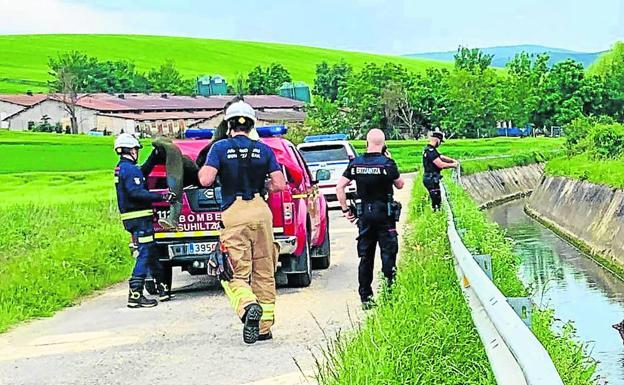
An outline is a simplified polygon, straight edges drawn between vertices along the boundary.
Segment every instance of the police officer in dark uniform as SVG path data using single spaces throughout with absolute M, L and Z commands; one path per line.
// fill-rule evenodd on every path
M 398 243 L 396 227 L 396 223 L 400 214 L 400 206 L 393 198 L 393 188 L 402 189 L 404 185 L 396 164 L 385 152 L 385 137 L 383 131 L 374 128 L 367 134 L 367 152 L 351 161 L 337 185 L 337 197 L 346 218 L 353 222 L 357 215 L 359 231 L 357 249 L 360 260 L 358 277 L 359 285 L 359 293 L 364 309 L 368 309 L 374 304 L 372 287 L 375 250 L 378 242 L 382 261 L 382 270 L 389 287 L 393 283 L 396 271 L 396 256 L 398 252 Z M 355 181 L 360 201 L 357 205 L 356 212 L 348 206 L 345 189 L 353 181 Z
M 142 146 L 138 140 L 131 134 L 121 134 L 116 140 L 114 146 L 115 152 L 120 156 L 120 160 L 115 170 L 115 182 L 118 204 L 124 227 L 134 237 L 138 244 L 138 254 L 129 284 L 128 308 L 153 307 L 157 305 L 157 300 L 147 299 L 143 294 L 145 280 L 150 271 L 158 283 L 159 300 L 163 301 L 171 300 L 170 288 L 166 286 L 161 264 L 155 250 L 154 232 L 152 223 L 153 213 L 151 205 L 154 202 L 168 201 L 172 199 L 172 194 L 163 195 L 151 192 L 147 189 L 146 180 L 143 173 L 136 163 L 138 158 L 139 150 Z
M 274 275 L 277 263 L 277 251 L 274 242 L 272 213 L 262 194 L 265 189 L 275 193 L 285 189 L 285 178 L 273 151 L 264 143 L 253 140 L 249 137 L 255 125 L 256 115 L 252 107 L 242 100 L 231 105 L 226 111 L 225 118 L 232 138 L 220 140 L 211 147 L 204 166 L 198 174 L 202 186 L 211 186 L 218 176 L 221 184 L 222 200 L 222 228 L 220 234 L 220 241 L 228 253 L 231 264 L 232 274 L 226 278 L 222 276 L 221 283 L 232 306 L 243 323 L 243 341 L 249 344 L 272 339 L 271 328 L 274 322 L 276 292 Z
M 436 211 L 440 210 L 441 204 L 441 199 L 440 182 L 442 177 L 441 174 L 441 170 L 449 168 L 455 168 L 459 166 L 459 162 L 452 158 L 440 154 L 437 149 L 444 141 L 444 134 L 441 132 L 433 132 L 429 142 L 423 152 L 423 166 L 424 170 L 423 177 L 423 183 L 430 195 L 433 210 Z

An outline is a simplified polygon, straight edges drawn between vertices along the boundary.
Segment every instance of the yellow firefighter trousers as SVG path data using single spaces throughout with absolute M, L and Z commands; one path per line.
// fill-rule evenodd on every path
M 263 310 L 260 326 L 260 334 L 267 334 L 274 322 L 274 313 L 276 293 L 275 279 L 278 251 L 274 243 L 272 220 L 272 214 L 266 202 L 261 197 L 257 196 L 252 200 L 246 201 L 239 198 L 221 214 L 224 227 L 220 236 L 221 241 L 229 252 L 233 268 L 234 278 L 229 282 L 221 281 L 231 304 L 241 319 L 244 315 L 246 306 L 253 303 L 259 303 Z

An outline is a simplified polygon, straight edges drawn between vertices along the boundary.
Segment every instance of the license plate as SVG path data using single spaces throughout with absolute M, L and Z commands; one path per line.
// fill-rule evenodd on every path
M 172 257 L 194 255 L 208 255 L 213 253 L 217 250 L 218 242 L 197 242 L 195 243 L 189 243 L 183 244 L 169 245 L 169 256 Z

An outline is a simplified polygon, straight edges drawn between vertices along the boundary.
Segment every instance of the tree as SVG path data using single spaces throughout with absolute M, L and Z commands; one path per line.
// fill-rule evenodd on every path
M 594 85 L 601 81 L 603 89 L 603 93 L 601 113 L 615 117 L 619 122 L 624 122 L 624 42 L 617 42 L 610 51 L 600 56 L 598 60 L 590 67 L 589 71 L 590 77 L 593 77 Z
M 448 102 L 448 113 L 443 119 L 443 125 L 448 132 L 453 133 L 461 137 L 475 138 L 482 137 L 496 126 L 496 122 L 503 117 L 502 89 L 499 77 L 494 70 L 488 69 L 482 72 L 474 73 L 464 69 L 455 69 L 449 77 Z
M 516 125 L 521 127 L 533 122 L 539 106 L 541 96 L 540 89 L 549 70 L 547 64 L 549 60 L 549 56 L 544 54 L 540 55 L 535 58 L 525 52 L 516 55 L 507 65 L 507 76 L 504 81 L 504 103 L 503 108 L 505 116 L 505 120 L 512 120 Z
M 186 95 L 191 94 L 194 87 L 191 81 L 185 80 L 175 66 L 174 61 L 168 61 L 163 64 L 157 69 L 152 69 L 147 76 L 150 91 L 160 93 L 169 93 Z
M 585 79 L 585 72 L 582 64 L 571 59 L 555 64 L 548 73 L 540 90 L 541 94 L 540 105 L 538 109 L 538 113 L 543 120 L 538 122 L 542 126 L 560 126 L 565 125 L 577 118 L 583 116 L 584 105 L 582 91 Z
M 59 68 L 58 73 L 58 80 L 61 93 L 59 97 L 62 104 L 62 108 L 67 112 L 70 117 L 70 134 L 78 134 L 77 105 L 79 99 L 77 77 L 74 73 L 74 69 L 67 67 L 69 68 Z
M 336 101 L 340 91 L 346 84 L 348 79 L 352 72 L 352 67 L 344 61 L 330 66 L 327 62 L 322 62 L 316 66 L 316 75 L 313 92 L 315 96 L 321 97 L 332 102 Z
M 279 89 L 284 83 L 293 81 L 287 69 L 280 64 L 274 63 L 265 69 L 261 66 L 256 67 L 248 74 L 247 81 L 247 88 L 249 93 L 255 95 L 259 95 L 263 94 L 268 95 L 272 95 L 277 94 Z
M 455 68 L 468 71 L 472 73 L 481 72 L 485 71 L 491 64 L 494 56 L 483 53 L 480 49 L 471 49 L 459 46 L 457 53 L 454 55 L 455 63 Z

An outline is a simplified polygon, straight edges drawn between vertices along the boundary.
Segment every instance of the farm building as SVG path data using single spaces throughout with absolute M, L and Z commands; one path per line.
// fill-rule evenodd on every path
M 230 96 L 193 97 L 187 96 L 176 96 L 168 94 L 86 94 L 78 97 L 75 103 L 76 116 L 80 133 L 95 131 L 116 134 L 123 132 L 132 132 L 150 135 L 162 134 L 176 136 L 187 128 L 202 125 L 218 124 L 223 118 L 222 114 L 225 104 L 231 100 Z M 3 122 L 9 130 L 22 131 L 27 130 L 45 117 L 53 124 L 60 123 L 63 128 L 70 126 L 70 117 L 63 99 L 63 95 L 52 94 L 39 96 L 41 100 L 29 106 L 24 106 L 20 109 L 6 110 Z M 252 95 L 245 98 L 258 112 L 261 122 L 278 122 L 301 121 L 305 120 L 304 103 L 275 95 Z M 0 95 L 1 100 L 7 95 Z
M 21 95 L 0 95 L 0 128 L 8 128 L 8 122 L 4 122 L 4 119 L 21 111 L 41 102 L 47 98 L 47 95 L 43 94 L 36 94 L 28 93 Z

